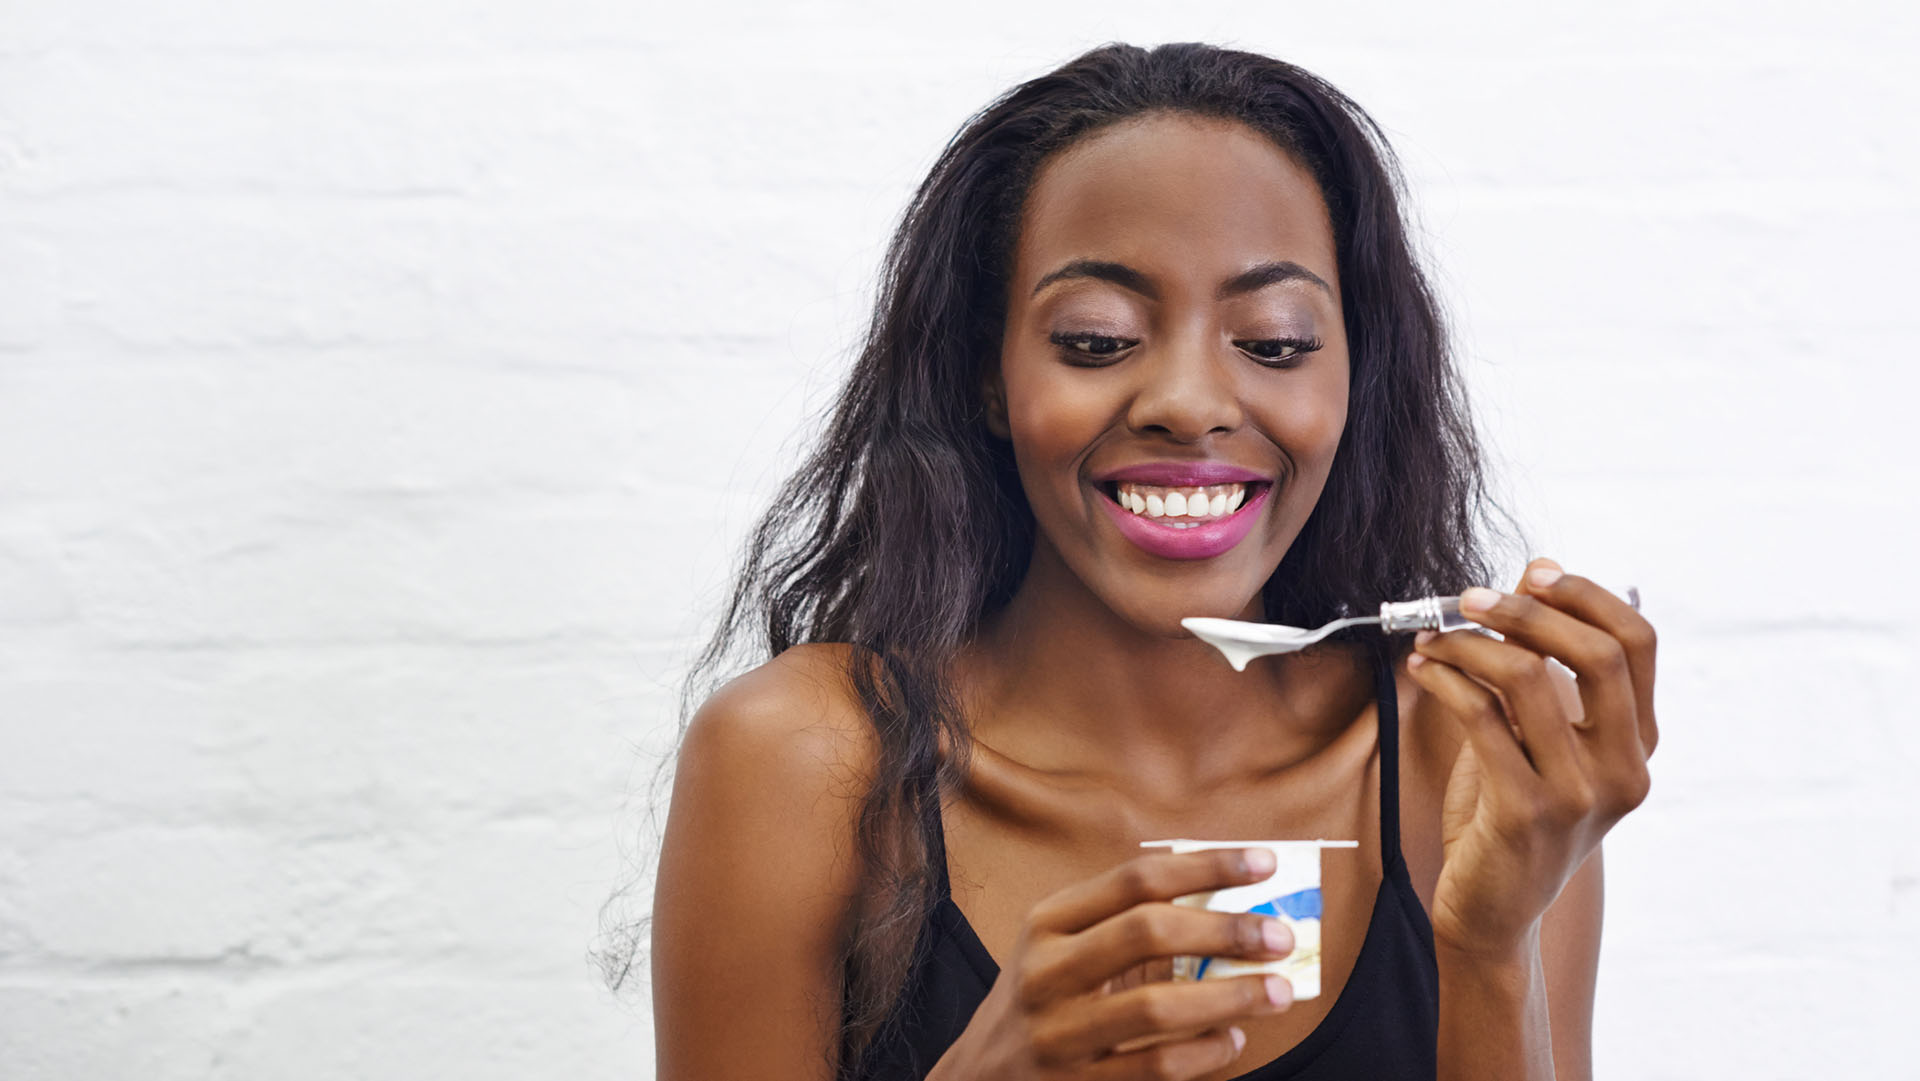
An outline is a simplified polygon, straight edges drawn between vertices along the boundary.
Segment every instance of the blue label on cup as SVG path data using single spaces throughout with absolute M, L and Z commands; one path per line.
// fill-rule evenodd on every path
M 1298 891 L 1264 902 L 1247 910 L 1251 913 L 1275 917 L 1283 916 L 1295 921 L 1309 919 L 1320 920 L 1322 916 L 1322 900 L 1321 891 L 1318 887 Z M 1206 957 L 1201 960 L 1194 975 L 1195 979 L 1203 978 L 1214 958 Z

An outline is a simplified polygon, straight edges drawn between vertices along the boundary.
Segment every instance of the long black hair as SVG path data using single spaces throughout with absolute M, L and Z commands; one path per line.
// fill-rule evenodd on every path
M 1038 168 L 1053 154 L 1112 123 L 1158 111 L 1232 120 L 1263 133 L 1315 176 L 1331 217 L 1350 355 L 1348 420 L 1320 501 L 1262 592 L 1267 619 L 1310 626 L 1403 599 L 1490 583 L 1494 568 L 1485 540 L 1496 533 L 1480 450 L 1435 298 L 1407 239 L 1398 166 L 1377 125 L 1347 96 L 1306 70 L 1265 56 L 1193 43 L 1144 48 L 1112 43 L 1013 89 L 971 119 L 945 149 L 912 199 L 887 251 L 871 325 L 821 438 L 753 532 L 716 633 L 696 660 L 682 699 L 682 714 L 713 689 L 742 640 L 753 641 L 755 661 L 810 641 L 851 644 L 849 675 L 876 735 L 877 759 L 857 831 L 864 890 L 843 955 L 840 1075 L 853 1076 L 909 976 L 918 931 L 936 898 L 930 854 L 939 852 L 938 803 L 964 776 L 967 741 L 946 674 L 954 654 L 1018 586 L 1032 550 L 1034 522 L 1006 444 L 990 435 L 983 420 L 982 373 L 998 356 L 1014 247 L 1025 197 Z M 607 970 L 616 988 L 630 970 L 635 932 Z

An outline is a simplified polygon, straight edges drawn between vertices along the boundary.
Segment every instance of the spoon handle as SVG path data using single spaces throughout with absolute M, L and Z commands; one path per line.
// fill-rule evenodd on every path
M 1480 626 L 1460 612 L 1458 595 L 1437 595 L 1401 602 L 1383 602 L 1379 622 L 1383 633 L 1429 630 L 1444 631 Z M 1637 610 L 1641 607 L 1638 587 L 1629 586 L 1615 593 Z

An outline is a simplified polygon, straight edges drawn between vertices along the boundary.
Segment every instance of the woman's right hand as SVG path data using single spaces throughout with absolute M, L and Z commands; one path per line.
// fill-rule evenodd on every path
M 1274 872 L 1273 853 L 1264 849 L 1222 849 L 1190 853 L 1146 855 L 1047 897 L 1031 910 L 994 986 L 965 1029 L 929 1075 L 928 1081 L 1022 1081 L 1045 1078 L 1103 1081 L 1138 1078 L 1159 1081 L 1194 1077 L 1228 1065 L 1244 1048 L 1245 1035 L 1232 1021 L 1284 1011 L 1291 1002 L 1291 986 L 1277 974 L 1186 982 L 1158 981 L 1117 989 L 1118 977 L 1144 962 L 1181 955 L 1216 956 L 1267 962 L 1287 955 L 1293 944 L 1284 922 L 1255 914 L 1220 913 L 1171 904 L 1177 896 L 1258 882 Z

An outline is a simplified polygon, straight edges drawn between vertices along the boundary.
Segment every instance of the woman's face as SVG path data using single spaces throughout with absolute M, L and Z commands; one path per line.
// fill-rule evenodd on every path
M 1035 571 L 1063 566 L 1121 618 L 1151 633 L 1185 637 L 1178 619 L 1198 615 L 1257 617 L 1260 589 L 1301 529 L 1321 494 L 1346 422 L 1349 368 L 1333 240 L 1325 204 L 1311 174 L 1259 132 L 1233 122 L 1157 113 L 1106 129 L 1069 147 L 1043 165 L 1029 192 L 1016 248 L 999 369 L 987 381 L 991 423 L 1012 444 L 1023 486 L 1039 525 Z

